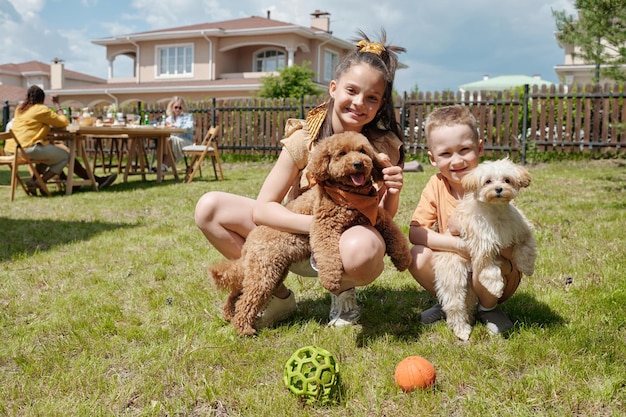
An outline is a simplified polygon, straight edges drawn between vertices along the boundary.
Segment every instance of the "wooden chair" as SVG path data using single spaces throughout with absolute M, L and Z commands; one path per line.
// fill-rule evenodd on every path
M 197 171 L 198 173 L 199 170 L 202 177 L 201 167 L 205 158 L 208 156 L 212 158 L 211 159 L 215 175 L 215 179 L 218 180 L 218 170 L 220 179 L 224 180 L 219 153 L 217 139 L 217 135 L 219 131 L 219 126 L 212 126 L 207 132 L 201 144 L 197 144 L 183 147 L 183 153 L 185 157 L 191 157 L 190 163 L 188 166 L 185 181 L 186 183 L 190 183 L 193 179 Z
M 12 131 L 0 133 L 0 141 L 5 141 L 12 138 L 16 144 L 16 149 L 14 155 L 6 155 L 2 148 L 0 148 L 0 166 L 5 165 L 10 167 L 11 171 L 11 181 L 10 185 L 0 185 L 1 188 L 11 188 L 10 201 L 14 201 L 15 192 L 18 182 L 25 192 L 30 196 L 25 181 L 29 180 L 34 176 L 41 190 L 49 197 L 50 193 L 45 182 L 35 168 L 36 161 L 31 160 L 24 150 L 18 140 L 14 135 Z M 19 175 L 19 166 L 26 166 L 29 171 L 29 177 Z

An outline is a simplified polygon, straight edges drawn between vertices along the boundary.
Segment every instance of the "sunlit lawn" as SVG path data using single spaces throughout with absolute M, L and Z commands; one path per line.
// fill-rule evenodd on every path
M 18 190 L 16 201 L 10 204 L 7 190 L 0 190 L 0 336 L 0 414 L 10 416 L 452 416 L 619 416 L 626 410 L 626 233 L 626 161 L 618 159 L 528 166 L 534 181 L 516 202 L 534 224 L 540 252 L 535 275 L 524 280 L 516 295 L 502 307 L 517 324 L 507 337 L 492 336 L 478 323 L 468 343 L 458 342 L 444 323 L 426 328 L 418 323 L 419 312 L 434 302 L 407 273 L 397 273 L 390 265 L 379 279 L 358 293 L 363 310 L 362 325 L 342 329 L 326 328 L 330 298 L 315 279 L 288 276 L 287 285 L 296 293 L 299 310 L 291 319 L 252 338 L 241 338 L 220 316 L 225 293 L 215 290 L 207 277 L 207 266 L 221 258 L 193 224 L 193 210 L 197 200 L 205 191 L 222 190 L 254 197 L 271 165 L 262 163 L 226 163 L 224 182 L 214 181 L 209 167 L 193 184 L 142 182 L 118 183 L 103 192 L 82 191 L 68 197 L 56 192 L 52 198 L 30 198 Z M 283 365 L 294 350 L 311 343 L 333 352 L 341 366 L 342 404 L 331 407 L 302 407 L 282 383 Z M 393 381 L 395 364 L 408 355 L 423 355 L 437 367 L 437 382 L 433 389 L 404 394 Z M 428 166 L 425 173 L 407 173 L 397 222 L 406 230 L 423 185 L 434 171 Z M 8 172 L 1 170 L 0 181 L 7 183 Z

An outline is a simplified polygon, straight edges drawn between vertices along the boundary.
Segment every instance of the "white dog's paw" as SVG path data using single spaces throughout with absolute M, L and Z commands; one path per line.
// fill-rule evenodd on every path
M 525 259 L 520 260 L 515 263 L 517 267 L 524 275 L 529 276 L 533 275 L 535 264 L 534 266 L 534 261 Z
M 529 266 L 521 267 L 519 269 L 524 275 L 528 276 L 532 276 L 534 272 L 534 265 Z
M 465 341 L 469 340 L 472 329 L 471 325 L 467 323 L 459 323 L 455 325 L 454 325 L 452 329 L 456 337 L 463 341 Z
M 479 278 L 480 283 L 485 287 L 489 293 L 499 298 L 502 296 L 504 289 L 504 279 L 502 278 L 501 271 L 499 267 L 494 265 L 486 268 L 481 271 Z

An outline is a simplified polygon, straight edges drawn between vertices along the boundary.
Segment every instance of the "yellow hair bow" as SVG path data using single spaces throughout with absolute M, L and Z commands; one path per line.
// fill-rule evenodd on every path
M 357 43 L 357 47 L 359 48 L 359 52 L 363 52 L 361 53 L 367 52 L 375 54 L 379 56 L 385 51 L 385 47 L 380 43 L 376 42 L 369 42 L 365 40 L 362 40 Z

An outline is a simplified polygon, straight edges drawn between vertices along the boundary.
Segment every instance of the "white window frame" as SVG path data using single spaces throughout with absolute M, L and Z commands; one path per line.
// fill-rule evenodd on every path
M 183 44 L 169 44 L 159 45 L 155 47 L 155 78 L 159 79 L 184 78 L 189 78 L 193 77 L 194 69 L 194 58 L 195 52 L 193 43 L 185 43 Z M 168 55 L 168 60 L 174 59 L 175 72 L 169 73 L 162 73 L 161 52 L 166 50 L 170 53 L 178 49 L 182 49 L 184 63 L 182 63 L 182 72 L 178 72 L 179 63 L 175 62 L 178 56 L 176 55 L 170 59 Z M 168 66 L 172 64 L 169 62 Z
M 266 48 L 259 50 L 255 51 L 253 55 L 252 72 L 273 72 L 286 67 L 287 65 L 287 56 L 286 52 L 278 48 Z M 266 64 L 269 62 L 274 62 L 275 61 L 277 67 L 269 70 Z M 259 54 L 266 54 L 269 52 L 274 52 L 277 54 L 274 56 L 266 56 L 259 58 Z M 262 67 L 260 71 L 258 68 L 258 64 L 260 60 L 262 63 Z M 282 62 L 279 60 L 282 55 Z
M 337 51 L 330 49 L 324 49 L 324 60 L 323 81 L 329 82 L 334 79 L 336 68 L 339 63 L 339 54 Z

